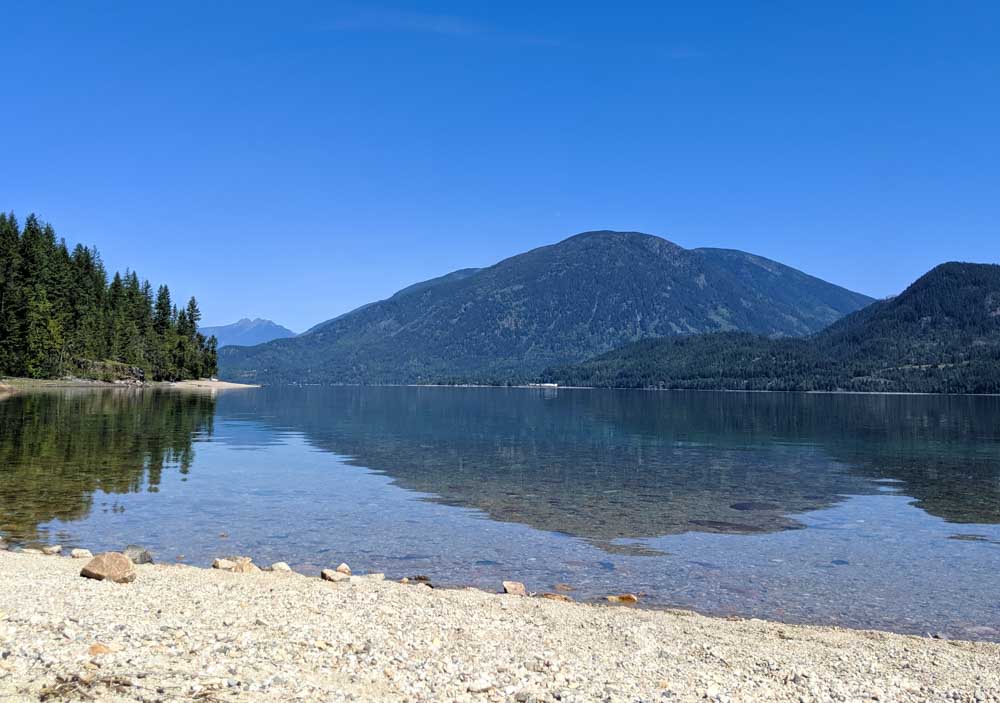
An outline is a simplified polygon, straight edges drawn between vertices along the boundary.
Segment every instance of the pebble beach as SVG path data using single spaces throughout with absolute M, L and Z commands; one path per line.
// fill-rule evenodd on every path
M 134 701 L 623 701 L 1000 701 L 1000 645 L 750 620 L 713 618 L 684 611 L 656 611 L 628 605 L 629 599 L 603 605 L 568 602 L 529 595 L 432 588 L 421 582 L 402 583 L 377 575 L 353 575 L 329 581 L 284 570 L 259 570 L 246 563 L 235 571 L 157 564 L 135 564 L 131 582 L 116 583 L 80 577 L 87 559 L 0 550 L 0 701 L 67 700 Z

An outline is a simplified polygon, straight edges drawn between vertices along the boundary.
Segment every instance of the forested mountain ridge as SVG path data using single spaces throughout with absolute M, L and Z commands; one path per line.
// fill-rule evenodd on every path
M 542 380 L 566 385 L 763 390 L 818 390 L 992 393 L 1000 392 L 1000 265 L 952 262 L 935 267 L 896 297 L 879 301 L 840 320 L 818 334 L 802 339 L 772 339 L 750 334 L 715 334 L 683 338 L 648 340 L 624 347 L 582 363 L 549 370 L 542 375 Z
M 149 281 L 142 281 L 134 271 L 114 275 L 110 281 L 96 249 L 78 245 L 70 252 L 64 240 L 57 239 L 54 229 L 30 214 L 22 228 L 13 214 L 0 214 L 0 375 L 51 378 L 71 375 L 108 380 L 124 379 L 175 380 L 214 375 L 217 367 L 216 341 L 197 333 L 201 313 L 193 296 L 184 308 L 178 309 L 172 302 L 168 286 L 160 286 L 155 295 Z
M 642 338 L 739 329 L 765 335 L 782 336 L 808 334 L 871 302 L 870 298 L 820 280 L 773 261 L 734 250 L 686 249 L 661 238 L 643 233 L 602 231 L 585 233 L 507 259 L 484 269 L 466 269 L 404 289 L 391 297 L 322 323 L 300 337 L 248 348 L 229 347 L 220 354 L 221 373 L 228 379 L 272 383 L 432 383 L 466 381 L 501 383 L 529 380 L 551 365 L 582 360 Z
M 282 338 L 295 337 L 294 332 L 270 320 L 259 318 L 252 319 L 244 318 L 236 322 L 228 325 L 203 327 L 198 330 L 207 337 L 215 337 L 219 347 L 235 345 L 244 346 L 251 346 Z

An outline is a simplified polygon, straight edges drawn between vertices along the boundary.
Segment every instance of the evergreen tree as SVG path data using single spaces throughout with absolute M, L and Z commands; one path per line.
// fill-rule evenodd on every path
M 168 287 L 160 286 L 155 296 L 150 282 L 141 280 L 136 272 L 116 273 L 110 282 L 97 250 L 78 245 L 71 251 L 50 226 L 29 215 L 22 230 L 13 214 L 0 214 L 0 375 L 24 375 L 41 378 L 72 374 L 91 375 L 102 378 L 133 377 L 138 368 L 140 377 L 162 380 L 176 380 L 217 372 L 217 345 L 196 331 L 201 315 L 194 297 L 180 314 L 172 304 Z

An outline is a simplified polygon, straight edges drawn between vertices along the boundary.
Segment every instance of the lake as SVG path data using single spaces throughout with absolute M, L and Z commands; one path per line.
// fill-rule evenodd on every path
M 0 401 L 0 536 L 23 546 L 52 543 L 106 551 L 137 542 L 153 551 L 158 561 L 208 565 L 217 555 L 248 554 L 263 566 L 280 559 L 309 574 L 347 561 L 356 572 L 383 571 L 391 578 L 426 574 L 437 586 L 476 586 L 496 591 L 502 579 L 522 580 L 533 591 L 552 591 L 556 583 L 570 584 L 581 601 L 621 592 L 639 593 L 645 606 L 691 608 L 702 612 L 1000 641 L 1000 397 L 847 395 L 471 388 L 274 388 L 205 394 L 161 390 L 75 389 L 19 395 Z

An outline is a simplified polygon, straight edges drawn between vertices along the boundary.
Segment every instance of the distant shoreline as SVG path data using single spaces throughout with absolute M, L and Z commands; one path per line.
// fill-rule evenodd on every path
M 740 393 L 822 395 L 860 395 L 925 396 L 944 397 L 949 396 L 972 397 L 1000 397 L 1000 393 L 945 393 L 894 391 L 802 390 L 771 390 L 767 389 L 683 388 L 632 387 L 600 386 L 552 385 L 536 384 L 519 384 L 507 386 L 469 383 L 471 384 L 391 384 L 362 386 L 358 384 L 344 384 L 345 386 L 364 387 L 467 388 L 503 388 L 537 390 L 582 390 L 605 391 L 617 390 L 651 392 Z M 286 385 L 308 385 L 306 384 L 282 384 Z
M 966 397 L 1000 397 L 1000 393 L 949 393 L 893 391 L 804 390 L 699 388 L 669 388 L 528 384 L 500 385 L 468 383 L 464 384 L 405 383 L 395 384 L 328 384 L 289 383 L 285 384 L 273 384 L 269 387 L 326 388 L 353 387 L 358 388 L 462 388 L 539 390 L 546 391 L 570 390 L 711 393 L 731 393 L 822 395 Z M 218 380 L 202 379 L 171 382 L 118 383 L 85 379 L 48 379 L 2 378 L 0 382 L 0 397 L 22 391 L 67 388 L 170 388 L 186 390 L 232 390 L 262 388 L 267 384 L 248 384 Z

